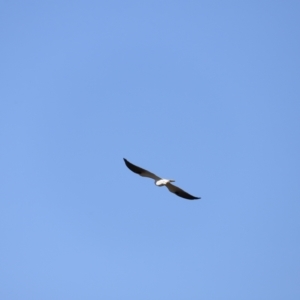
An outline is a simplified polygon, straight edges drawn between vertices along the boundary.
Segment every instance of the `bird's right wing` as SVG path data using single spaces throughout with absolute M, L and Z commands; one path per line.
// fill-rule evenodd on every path
M 171 192 L 177 195 L 177 196 L 190 200 L 202 199 L 200 197 L 196 197 L 189 194 L 180 188 L 170 183 L 167 183 L 166 186 L 169 190 Z
M 150 172 L 131 163 L 127 160 L 124 157 L 124 161 L 127 167 L 133 172 L 140 175 L 140 176 L 147 177 L 151 178 L 155 180 L 160 180 L 161 178 Z

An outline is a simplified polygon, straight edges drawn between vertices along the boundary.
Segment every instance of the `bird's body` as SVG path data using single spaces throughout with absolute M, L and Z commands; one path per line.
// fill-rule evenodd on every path
M 155 185 L 160 187 L 165 186 L 167 187 L 169 191 L 175 194 L 180 197 L 190 200 L 202 199 L 199 197 L 195 197 L 189 194 L 175 185 L 171 184 L 171 182 L 175 182 L 175 180 L 161 178 L 154 174 L 131 163 L 127 160 L 124 157 L 124 161 L 127 167 L 133 172 L 140 175 L 140 176 L 145 177 L 151 178 L 155 180 Z
M 169 183 L 171 182 L 175 182 L 175 180 L 163 179 L 159 179 L 161 180 L 156 180 L 155 183 L 155 185 L 160 187 L 165 186 Z

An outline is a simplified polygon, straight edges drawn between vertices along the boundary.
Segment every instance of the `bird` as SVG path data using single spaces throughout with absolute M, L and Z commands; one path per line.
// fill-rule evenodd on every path
M 172 184 L 171 182 L 175 182 L 175 180 L 169 179 L 165 179 L 161 178 L 153 173 L 150 172 L 133 164 L 127 160 L 128 159 L 123 158 L 126 165 L 131 171 L 143 177 L 147 177 L 155 180 L 155 185 L 160 187 L 165 186 L 167 187 L 169 191 L 175 194 L 180 197 L 190 200 L 202 199 L 200 197 L 196 197 L 191 195 L 180 188 Z

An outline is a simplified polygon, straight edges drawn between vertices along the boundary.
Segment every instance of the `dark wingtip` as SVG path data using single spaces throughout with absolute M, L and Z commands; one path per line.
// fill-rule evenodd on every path
M 140 175 L 144 170 L 141 168 L 131 163 L 127 160 L 124 158 L 123 157 L 126 166 L 133 172 Z
M 175 192 L 176 195 L 185 199 L 192 200 L 197 200 L 202 198 L 200 197 L 195 197 L 187 193 L 183 194 L 179 192 Z
M 129 161 L 127 159 L 123 158 L 124 161 L 127 167 L 129 167 Z
M 190 200 L 198 200 L 202 198 L 200 197 L 192 197 L 194 198 L 190 198 Z

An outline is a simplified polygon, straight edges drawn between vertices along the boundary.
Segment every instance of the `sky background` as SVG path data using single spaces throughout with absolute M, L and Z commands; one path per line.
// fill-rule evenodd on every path
M 296 1 L 13 1 L 0 3 L 0 253 L 0 298 L 4 300 L 17 299 L 176 299 L 273 299 L 300 299 L 300 17 L 300 2 Z M 152 180 L 140 177 L 126 168 L 122 157 L 165 178 L 175 179 L 178 185 L 202 200 L 188 201 L 155 186 Z

